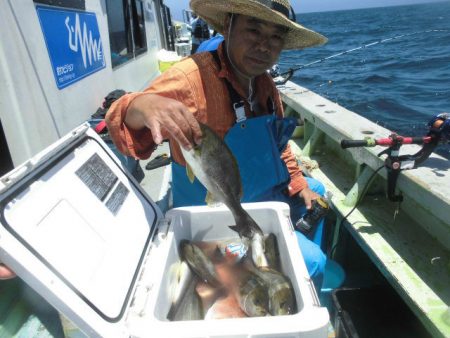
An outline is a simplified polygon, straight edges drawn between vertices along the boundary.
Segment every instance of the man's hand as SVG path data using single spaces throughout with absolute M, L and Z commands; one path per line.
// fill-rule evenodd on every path
M 177 140 L 181 147 L 189 149 L 196 144 L 200 144 L 202 135 L 199 124 L 193 115 L 185 105 L 173 99 L 154 94 L 146 94 L 137 97 L 132 101 L 128 109 L 125 122 L 128 127 L 137 130 L 147 127 L 151 132 L 155 143 L 159 144 L 170 136 Z
M 312 200 L 314 200 L 320 197 L 320 195 L 314 192 L 308 188 L 304 188 L 304 189 L 300 191 L 299 195 L 304 201 L 307 209 L 311 209 L 312 205 Z
M 14 272 L 7 267 L 2 263 L 0 263 L 0 280 L 10 279 L 15 277 L 16 276 Z

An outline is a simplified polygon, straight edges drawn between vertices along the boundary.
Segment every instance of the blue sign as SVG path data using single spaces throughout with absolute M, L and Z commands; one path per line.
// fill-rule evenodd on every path
M 104 68 L 105 64 L 102 42 L 95 13 L 79 11 L 73 11 L 37 6 L 37 11 L 50 59 L 57 86 L 60 90 Z

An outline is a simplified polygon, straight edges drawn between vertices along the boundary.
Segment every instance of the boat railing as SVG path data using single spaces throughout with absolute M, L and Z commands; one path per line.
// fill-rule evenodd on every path
M 392 132 L 303 87 L 289 82 L 279 87 L 285 107 L 285 114 L 299 119 L 299 125 L 290 143 L 304 171 L 309 175 L 320 180 L 333 195 L 332 203 L 337 219 L 334 230 L 333 247 L 338 243 L 341 225 L 345 227 L 377 267 L 434 336 L 446 336 L 450 330 L 450 326 L 445 320 L 450 314 L 448 305 L 450 298 L 448 265 L 450 261 L 450 220 L 448 216 L 450 208 L 450 161 L 434 153 L 416 169 L 401 171 L 395 189 L 403 195 L 402 203 L 391 202 L 387 197 L 387 172 L 384 168 L 384 158 L 377 155 L 385 148 L 379 147 L 342 149 L 341 144 L 342 139 L 360 140 L 368 136 L 375 138 L 385 138 Z M 421 147 L 417 145 L 406 145 L 400 150 L 401 154 L 416 153 Z

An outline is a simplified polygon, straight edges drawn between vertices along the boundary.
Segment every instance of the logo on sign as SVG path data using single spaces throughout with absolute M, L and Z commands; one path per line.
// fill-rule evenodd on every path
M 68 31 L 68 42 L 70 49 L 76 53 L 80 52 L 82 56 L 84 67 L 87 68 L 87 63 L 86 57 L 88 58 L 89 66 L 92 66 L 93 62 L 101 61 L 104 64 L 102 44 L 100 37 L 98 40 L 92 38 L 92 31 L 87 28 L 86 22 L 83 23 L 83 29 L 81 29 L 79 16 L 80 15 L 76 14 L 75 19 L 75 25 L 70 25 L 70 16 L 66 17 L 65 21 L 65 25 Z
M 102 42 L 95 13 L 63 10 L 37 6 L 37 10 L 53 70 L 57 86 L 60 90 L 102 69 L 106 66 L 103 50 Z

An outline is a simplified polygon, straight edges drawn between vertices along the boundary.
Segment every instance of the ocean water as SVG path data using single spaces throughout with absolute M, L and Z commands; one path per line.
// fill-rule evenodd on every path
M 309 48 L 299 51 L 283 51 L 279 64 L 282 71 L 310 63 L 338 53 L 389 38 L 396 38 L 389 41 L 376 44 L 305 67 L 295 73 L 291 81 L 306 87 L 392 131 L 404 136 L 424 136 L 427 131 L 427 124 L 431 117 L 442 112 L 450 112 L 450 2 L 354 10 L 301 14 L 297 14 L 297 21 L 306 26 L 325 35 L 330 41 L 322 47 Z M 437 152 L 450 160 L 450 144 L 438 146 Z

